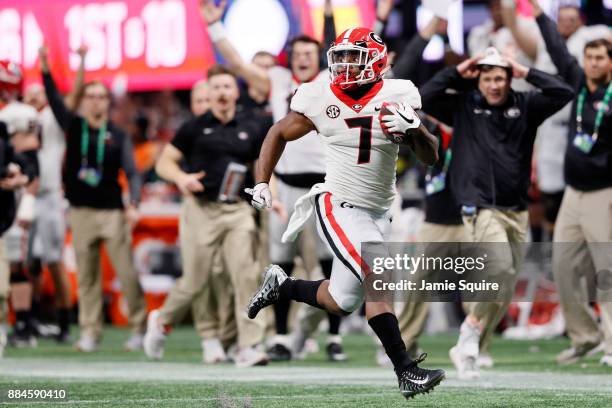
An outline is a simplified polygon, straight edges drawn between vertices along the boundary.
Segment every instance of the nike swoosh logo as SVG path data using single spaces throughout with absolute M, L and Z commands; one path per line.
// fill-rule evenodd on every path
M 381 107 L 375 107 L 375 111 L 378 112 L 381 110 Z
M 421 380 L 413 380 L 412 382 L 419 385 L 423 385 L 427 383 L 429 380 L 429 376 L 426 376 L 425 379 Z
M 397 112 L 408 124 L 412 124 L 414 123 L 414 119 L 410 119 L 406 117 L 400 112 L 399 111 Z

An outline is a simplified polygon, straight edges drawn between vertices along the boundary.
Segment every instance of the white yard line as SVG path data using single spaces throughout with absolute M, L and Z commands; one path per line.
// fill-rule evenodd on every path
M 169 382 L 178 381 L 186 382 L 223 383 L 239 382 L 246 383 L 266 383 L 280 385 L 294 384 L 301 385 L 373 385 L 393 385 L 397 381 L 391 369 L 375 368 L 305 367 L 258 367 L 246 369 L 239 369 L 231 365 L 211 366 L 183 363 L 145 362 L 82 362 L 47 359 L 15 358 L 4 358 L 0 366 L 0 377 L 20 379 L 22 382 L 24 378 L 58 380 L 58 382 L 101 381 Z M 461 381 L 457 379 L 454 371 L 448 371 L 444 387 L 493 388 L 564 391 L 588 391 L 600 394 L 612 394 L 612 376 L 604 374 L 557 373 L 510 371 L 482 371 L 482 378 L 477 381 Z

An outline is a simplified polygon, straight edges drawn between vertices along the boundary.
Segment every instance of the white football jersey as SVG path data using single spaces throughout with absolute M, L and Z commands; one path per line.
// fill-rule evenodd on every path
M 325 146 L 326 164 L 326 185 L 334 196 L 355 206 L 374 209 L 387 210 L 391 205 L 396 193 L 396 163 L 399 147 L 386 139 L 379 121 L 379 110 L 384 101 L 408 104 L 416 110 L 421 108 L 421 100 L 419 92 L 411 81 L 395 79 L 380 80 L 360 100 L 355 100 L 329 83 L 315 82 L 301 85 L 292 99 L 291 109 L 308 117 L 316 127 Z
M 287 144 L 283 154 L 276 167 L 275 171 L 281 174 L 314 173 L 318 173 L 323 174 L 325 171 L 324 148 L 316 132 L 314 131 L 294 142 Z M 272 111 L 274 122 L 278 122 L 289 113 L 290 101 L 296 90 L 300 85 L 294 77 L 291 71 L 285 68 L 276 66 L 272 68 L 268 71 L 271 84 L 270 100 L 270 106 Z M 329 74 L 326 70 L 321 72 L 314 78 L 313 82 L 320 81 L 329 85 Z

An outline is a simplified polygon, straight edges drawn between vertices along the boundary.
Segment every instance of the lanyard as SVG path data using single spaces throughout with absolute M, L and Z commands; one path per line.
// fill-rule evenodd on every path
M 441 174 L 446 174 L 449 168 L 451 162 L 452 156 L 452 151 L 449 146 L 445 153 L 445 157 L 443 167 Z M 429 168 L 426 177 L 427 180 L 430 180 L 432 176 L 432 168 Z
M 612 95 L 612 81 L 608 86 L 604 98 L 599 106 L 595 121 L 594 132 L 592 138 L 594 142 L 598 139 L 598 135 L 599 129 L 603 121 L 605 111 L 609 105 L 610 100 Z M 582 88 L 578 98 L 576 111 L 577 123 L 577 133 L 581 134 L 583 130 L 582 126 L 583 120 L 584 103 L 586 98 L 587 90 L 586 86 Z
M 82 167 L 88 167 L 88 163 L 89 135 L 89 127 L 86 121 L 82 119 L 81 152 L 81 157 Z M 101 171 L 103 164 L 104 157 L 105 151 L 105 146 L 104 141 L 106 134 L 106 122 L 100 128 L 98 133 L 96 155 L 97 165 L 97 169 Z

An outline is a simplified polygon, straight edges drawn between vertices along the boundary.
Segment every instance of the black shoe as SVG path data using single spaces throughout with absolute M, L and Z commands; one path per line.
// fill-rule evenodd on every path
M 399 389 L 403 396 L 407 399 L 411 398 L 418 394 L 430 392 L 436 386 L 445 378 L 445 372 L 439 369 L 433 370 L 425 369 L 418 367 L 419 363 L 423 362 L 427 355 L 425 352 L 420 357 L 411 363 L 409 367 L 403 370 L 398 376 Z
M 337 362 L 346 361 L 348 357 L 344 354 L 343 349 L 341 344 L 337 342 L 330 342 L 327 346 L 326 350 L 327 352 L 328 358 L 330 361 Z
M 260 288 L 250 300 L 247 310 L 248 316 L 250 319 L 254 319 L 261 309 L 273 304 L 279 299 L 279 289 L 281 285 L 288 277 L 284 271 L 277 265 L 272 264 L 265 269 L 263 282 Z
M 267 350 L 268 357 L 270 361 L 287 361 L 291 360 L 292 356 L 291 352 L 288 348 L 281 344 L 277 343 Z

